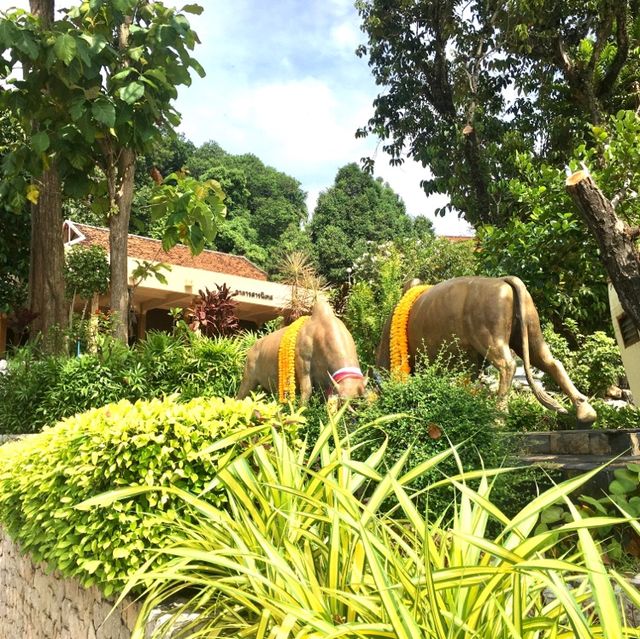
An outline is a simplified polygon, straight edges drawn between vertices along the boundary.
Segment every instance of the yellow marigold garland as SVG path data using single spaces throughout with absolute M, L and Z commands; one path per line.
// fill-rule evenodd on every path
M 394 310 L 391 323 L 390 332 L 390 371 L 393 376 L 400 379 L 405 379 L 411 371 L 410 368 L 408 352 L 408 337 L 407 333 L 408 317 L 412 307 L 417 298 L 423 293 L 430 288 L 430 285 L 420 285 L 411 288 L 406 292 Z
M 309 318 L 309 316 L 302 316 L 289 325 L 284 332 L 278 351 L 278 383 L 279 401 L 283 403 L 294 400 L 296 391 L 295 368 L 295 357 L 297 337 L 300 330 L 304 324 Z

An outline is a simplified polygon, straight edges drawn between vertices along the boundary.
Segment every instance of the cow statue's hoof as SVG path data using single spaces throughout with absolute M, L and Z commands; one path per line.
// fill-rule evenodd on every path
M 597 417 L 597 413 L 593 408 L 587 401 L 583 401 L 577 405 L 576 413 L 577 421 L 581 424 L 587 425 L 592 423 L 596 421 Z

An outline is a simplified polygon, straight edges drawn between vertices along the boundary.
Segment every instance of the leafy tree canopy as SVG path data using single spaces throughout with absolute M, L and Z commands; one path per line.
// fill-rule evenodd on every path
M 481 0 L 358 0 L 357 5 L 369 43 L 359 49 L 359 55 L 368 57 L 375 80 L 383 88 L 374 102 L 374 115 L 358 135 L 374 134 L 386 140 L 385 148 L 398 163 L 406 152 L 431 170 L 432 177 L 422 182 L 426 193 L 447 192 L 451 201 L 440 213 L 455 208 L 474 226 L 484 223 L 503 225 L 515 214 L 528 215 L 508 190 L 509 180 L 519 176 L 518 152 L 530 152 L 534 163 L 564 164 L 575 147 L 588 138 L 586 123 L 598 124 L 608 115 L 637 106 L 637 81 L 640 59 L 640 17 L 637 0 L 577 2 L 573 0 L 514 0 L 507 3 Z
M 244 256 L 273 274 L 282 255 L 308 246 L 308 239 L 301 227 L 307 219 L 305 195 L 296 179 L 265 164 L 253 154 L 235 155 L 227 152 L 214 142 L 209 142 L 197 147 L 183 137 L 167 129 L 160 143 L 138 162 L 139 183 L 134 200 L 132 226 L 135 232 L 162 238 L 164 219 L 153 221 L 148 205 L 153 189 L 151 175 L 155 167 L 162 177 L 169 171 L 186 170 L 192 177 L 202 181 L 215 180 L 220 184 L 225 195 L 226 217 L 220 222 L 216 239 L 205 242 L 208 248 Z
M 485 269 L 493 275 L 516 273 L 526 282 L 540 312 L 560 333 L 568 320 L 574 322 L 583 334 L 602 329 L 611 332 L 606 273 L 598 258 L 599 254 L 597 243 L 580 219 L 565 188 L 565 170 L 551 165 L 537 163 L 531 153 L 522 153 L 515 157 L 520 177 L 511 179 L 508 189 L 519 205 L 531 212 L 527 218 L 514 217 L 503 227 L 486 225 L 478 231 L 483 250 L 479 254 Z M 617 203 L 616 212 L 630 226 L 640 226 L 640 200 L 634 186 L 640 181 L 640 153 L 637 142 L 640 137 L 640 116 L 633 111 L 626 110 L 604 120 L 600 125 L 590 127 L 590 139 L 578 146 L 569 162 L 571 170 L 578 170 L 582 164 L 590 165 L 592 174 L 608 198 Z
M 309 225 L 309 230 L 320 272 L 330 283 L 340 283 L 347 280 L 347 268 L 351 267 L 358 256 L 365 252 L 368 242 L 376 243 L 411 234 L 413 225 L 399 196 L 388 186 L 359 168 L 354 162 L 339 169 L 332 187 L 321 193 L 312 219 Z M 420 221 L 420 229 L 425 227 Z

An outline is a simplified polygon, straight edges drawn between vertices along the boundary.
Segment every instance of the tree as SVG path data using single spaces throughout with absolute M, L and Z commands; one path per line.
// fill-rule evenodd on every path
M 365 252 L 368 242 L 378 243 L 411 233 L 412 223 L 399 196 L 388 186 L 359 168 L 354 162 L 339 169 L 333 186 L 320 194 L 314 214 L 308 228 L 321 274 L 333 285 L 347 281 L 347 270 L 358 256 Z
M 360 0 L 358 6 L 369 41 L 358 53 L 368 56 L 376 81 L 387 89 L 374 102 L 375 113 L 360 135 L 375 134 L 387 139 L 386 148 L 398 162 L 404 150 L 430 168 L 434 177 L 423 182 L 427 193 L 448 192 L 451 206 L 459 211 L 477 228 L 484 224 L 507 231 L 518 227 L 518 221 L 534 226 L 532 203 L 518 198 L 518 184 L 530 179 L 521 171 L 523 164 L 541 172 L 560 171 L 575 154 L 590 154 L 594 172 L 606 163 L 606 147 L 598 142 L 598 132 L 620 111 L 632 112 L 638 104 L 640 61 L 640 17 L 637 0 L 599 0 L 577 3 L 572 0 L 514 0 L 508 3 L 480 2 L 464 3 L 457 0 Z M 606 268 L 619 293 L 625 283 L 618 279 L 624 271 L 621 252 Z M 607 230 L 602 219 L 594 223 L 593 216 L 588 225 L 594 238 L 593 246 L 605 247 Z M 631 192 L 625 178 L 615 186 L 611 180 L 605 190 Z M 555 267 L 562 269 L 566 261 L 564 254 L 555 254 Z M 537 186 L 542 194 L 550 185 L 541 182 Z M 574 254 L 569 263 L 580 265 Z M 518 237 L 527 242 L 527 232 Z M 622 164 L 620 174 L 629 168 Z M 607 256 L 600 254 L 605 265 Z
M 150 3 L 143 0 L 92 0 L 68 11 L 65 19 L 56 21 L 46 33 L 35 33 L 32 17 L 18 11 L 8 16 L 0 27 L 0 45 L 10 50 L 9 70 L 20 63 L 29 64 L 30 73 L 8 93 L 8 103 L 14 112 L 32 116 L 36 113 L 40 128 L 31 138 L 31 151 L 55 157 L 62 178 L 65 196 L 90 198 L 95 212 L 106 215 L 110 226 L 111 306 L 119 318 L 114 327 L 118 337 L 126 342 L 128 307 L 127 272 L 127 238 L 133 191 L 136 156 L 148 150 L 160 134 L 161 127 L 179 123 L 179 116 L 170 103 L 177 95 L 175 86 L 190 83 L 190 68 L 203 75 L 205 71 L 189 53 L 198 41 L 183 13 L 167 8 L 159 2 Z M 166 247 L 179 239 L 196 248 L 204 244 L 200 239 L 206 234 L 213 238 L 216 224 L 202 218 L 190 219 L 187 212 L 193 210 L 201 214 L 201 207 L 187 205 L 197 195 L 193 189 L 182 190 L 180 203 L 167 227 Z M 43 111 L 40 86 L 49 87 L 49 112 Z M 196 5 L 185 5 L 184 12 L 199 13 L 203 10 Z M 220 201 L 211 214 L 222 213 Z
M 516 213 L 527 215 L 510 196 L 507 184 L 518 173 L 514 161 L 517 152 L 532 152 L 536 158 L 562 164 L 587 134 L 586 123 L 598 124 L 604 116 L 635 104 L 637 93 L 638 52 L 640 19 L 636 0 L 577 2 L 570 0 L 515 0 L 509 3 L 448 0 L 359 0 L 357 4 L 369 42 L 358 53 L 367 57 L 377 83 L 384 88 L 374 102 L 374 115 L 359 135 L 374 134 L 386 140 L 385 148 L 398 163 L 405 151 L 431 170 L 432 177 L 422 182 L 426 193 L 447 192 L 451 203 L 440 212 L 455 208 L 474 226 L 485 222 L 500 226 Z
M 548 165 L 536 166 L 529 155 L 522 153 L 518 160 L 521 164 L 521 177 L 513 179 L 510 184 L 510 191 L 519 204 L 531 212 L 525 217 L 514 216 L 503 226 L 485 225 L 478 230 L 478 238 L 482 249 L 477 253 L 485 271 L 490 275 L 499 277 L 508 274 L 515 274 L 525 281 L 542 319 L 551 322 L 558 333 L 565 333 L 564 323 L 569 319 L 575 322 L 581 332 L 588 333 L 610 325 L 606 273 L 600 264 L 598 246 L 581 220 L 564 189 L 565 171 Z
M 11 145 L 5 154 L 3 165 L 10 178 L 13 193 L 7 193 L 7 184 L 4 189 L 14 211 L 20 208 L 22 200 L 28 199 L 31 204 L 29 281 L 28 294 L 32 318 L 31 335 L 48 334 L 54 325 L 65 327 L 66 309 L 63 273 L 64 256 L 62 235 L 61 188 L 59 169 L 55 155 L 48 152 L 48 122 L 57 117 L 62 105 L 56 104 L 51 85 L 41 73 L 38 58 L 42 50 L 41 43 L 53 23 L 54 13 L 54 0 L 30 0 L 31 15 L 21 11 L 14 12 L 11 16 L 0 20 L 0 52 L 10 49 L 8 59 L 0 56 L 0 77 L 9 77 L 16 66 L 21 67 L 22 79 L 14 78 L 16 91 L 0 90 L 0 107 L 10 114 L 24 133 L 25 146 Z M 59 340 L 46 340 L 45 344 L 55 350 L 63 347 Z M 27 173 L 33 182 L 27 187 L 25 183 Z
M 150 174 L 165 176 L 169 172 L 185 171 L 193 177 L 202 180 L 214 179 L 219 182 L 225 194 L 226 217 L 220 223 L 215 239 L 206 242 L 207 248 L 244 256 L 277 277 L 277 266 L 282 256 L 293 250 L 306 250 L 310 242 L 302 227 L 307 218 L 305 195 L 296 179 L 264 164 L 261 160 L 252 154 L 236 155 L 227 152 L 214 142 L 208 142 L 198 147 L 167 129 L 161 139 L 137 164 L 136 192 L 132 209 L 132 225 L 136 232 L 158 238 L 162 237 L 165 220 L 152 220 L 147 204 L 153 188 Z
M 591 126 L 591 143 L 581 143 L 567 164 L 575 175 L 583 166 L 590 166 L 596 184 L 600 185 L 603 210 L 594 210 L 581 200 L 572 197 L 578 189 L 565 190 L 565 171 L 548 165 L 533 166 L 530 156 L 520 155 L 522 178 L 511 180 L 511 192 L 532 212 L 527 219 L 514 218 L 503 228 L 484 226 L 479 235 L 482 245 L 481 258 L 485 267 L 492 275 L 515 272 L 526 281 L 542 316 L 551 321 L 560 333 L 566 318 L 575 321 L 580 332 L 584 333 L 610 326 L 607 286 L 607 276 L 611 279 L 630 318 L 634 319 L 637 306 L 633 299 L 640 291 L 633 294 L 638 249 L 633 249 L 635 228 L 640 227 L 640 202 L 634 187 L 640 179 L 640 154 L 637 143 L 640 133 L 640 116 L 632 111 L 621 111 L 613 117 L 605 119 L 600 126 Z M 621 233 L 617 240 L 612 230 L 619 229 Z
M 271 273 L 276 272 L 280 254 L 279 247 L 284 234 L 296 245 L 304 244 L 302 226 L 307 218 L 305 195 L 296 179 L 265 164 L 253 154 L 234 155 L 227 153 L 215 143 L 207 143 L 198 149 L 186 164 L 194 175 L 204 178 L 213 178 L 220 181 L 227 196 L 227 216 L 213 247 L 217 249 L 247 256 Z

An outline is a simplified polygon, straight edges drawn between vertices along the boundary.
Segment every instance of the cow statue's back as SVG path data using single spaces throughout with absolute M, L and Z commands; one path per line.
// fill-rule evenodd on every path
M 337 318 L 328 302 L 321 299 L 314 304 L 311 316 L 302 326 L 297 335 L 294 360 L 296 388 L 300 391 L 301 403 L 307 403 L 314 386 L 330 394 L 334 392 L 342 398 L 352 398 L 365 395 L 365 381 L 360 369 L 355 344 L 351 335 L 341 320 Z M 258 386 L 273 392 L 278 391 L 279 371 L 279 350 L 287 328 L 283 328 L 261 338 L 253 345 L 249 351 L 242 381 L 237 396 L 242 399 Z
M 412 370 L 418 353 L 425 353 L 429 359 L 435 358 L 443 349 L 464 353 L 472 363 L 479 364 L 484 358 L 495 366 L 499 373 L 498 396 L 506 399 L 516 368 L 516 363 L 512 350 L 522 358 L 527 379 L 536 398 L 547 408 L 567 413 L 562 406 L 533 381 L 531 370 L 532 365 L 551 376 L 575 406 L 578 421 L 589 424 L 598 417 L 584 395 L 577 390 L 560 362 L 553 357 L 543 337 L 537 312 L 530 294 L 521 280 L 516 277 L 491 278 L 485 277 L 461 277 L 447 280 L 432 287 L 417 297 L 409 313 L 407 329 L 409 363 Z M 388 369 L 390 365 L 390 320 L 386 323 L 377 352 L 377 366 Z

